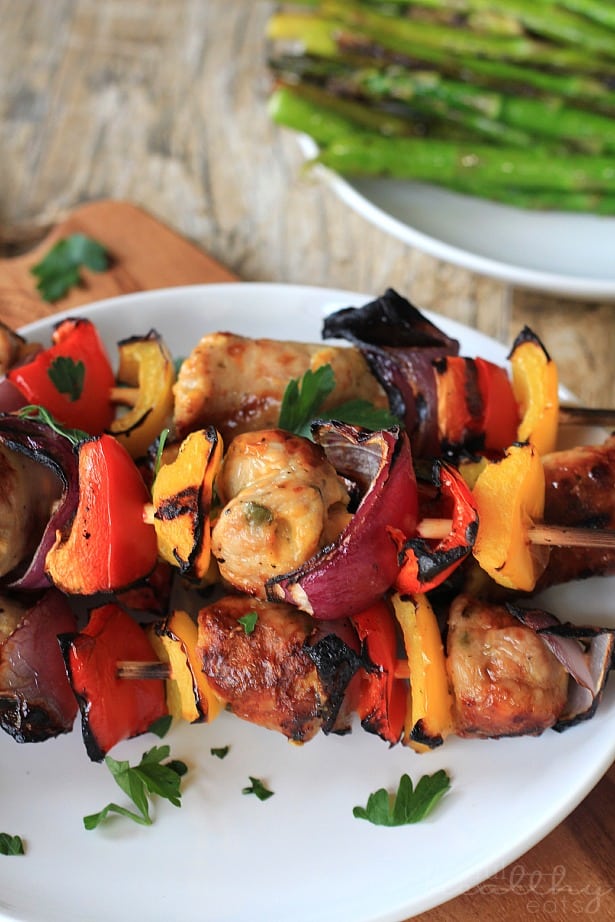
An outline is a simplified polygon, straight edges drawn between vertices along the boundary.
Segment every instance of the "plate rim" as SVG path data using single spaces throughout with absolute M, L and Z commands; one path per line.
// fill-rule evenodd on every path
M 488 257 L 446 242 L 414 227 L 395 217 L 363 195 L 350 179 L 346 178 L 323 164 L 315 164 L 312 168 L 335 193 L 341 200 L 371 224 L 383 230 L 402 242 L 440 260 L 451 263 L 459 267 L 526 290 L 540 291 L 545 294 L 587 299 L 615 300 L 615 278 L 585 277 L 523 267 L 514 262 L 508 262 Z M 313 139 L 304 134 L 298 134 L 298 143 L 306 160 L 314 157 L 318 149 Z M 591 216 L 608 222 L 615 228 L 615 217 Z M 460 198 L 462 194 L 440 189 L 441 193 Z M 513 207 L 500 203 L 488 203 L 505 210 Z M 408 182 L 408 186 L 417 185 L 427 188 L 431 184 Z M 372 177 L 385 183 L 387 178 Z

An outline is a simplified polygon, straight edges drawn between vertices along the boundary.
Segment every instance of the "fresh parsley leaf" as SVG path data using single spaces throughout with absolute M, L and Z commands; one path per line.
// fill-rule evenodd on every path
M 450 788 L 450 778 L 444 770 L 439 770 L 435 774 L 422 776 L 414 790 L 410 777 L 406 774 L 402 775 L 396 795 L 392 796 L 383 788 L 369 795 L 366 807 L 357 806 L 353 807 L 353 816 L 367 820 L 375 825 L 396 826 L 417 823 L 430 814 L 438 802 Z
M 239 623 L 242 625 L 246 634 L 249 635 L 254 631 L 256 624 L 258 620 L 258 613 L 255 611 L 251 611 L 245 615 L 238 618 Z
M 103 272 L 108 268 L 110 260 L 106 249 L 99 243 L 83 234 L 74 234 L 57 242 L 40 262 L 31 268 L 31 273 L 38 279 L 37 288 L 44 299 L 51 302 L 59 300 L 74 286 L 81 281 L 80 268 L 85 267 L 95 272 Z
M 259 800 L 263 801 L 274 795 L 274 792 L 266 788 L 260 779 L 250 776 L 249 775 L 250 785 L 242 789 L 242 794 L 254 794 Z
M 172 715 L 166 715 L 159 718 L 150 725 L 148 729 L 149 731 L 160 738 L 163 738 L 169 730 L 172 724 Z
M 230 750 L 230 745 L 225 745 L 227 746 L 216 748 L 212 747 L 210 750 L 211 755 L 216 757 L 220 759 L 224 759 L 228 754 Z
M 137 808 L 137 812 L 111 802 L 98 813 L 86 816 L 83 820 L 86 830 L 94 829 L 104 821 L 113 813 L 127 817 L 142 825 L 151 825 L 153 821 L 149 813 L 150 797 L 154 794 L 169 800 L 174 805 L 179 807 L 181 803 L 180 781 L 187 770 L 185 763 L 177 760 L 171 760 L 165 763 L 161 761 L 169 756 L 170 748 L 166 745 L 154 747 L 144 754 L 139 764 L 133 767 L 126 761 L 118 761 L 109 756 L 105 756 L 105 762 L 116 782 Z
M 82 394 L 85 376 L 85 364 L 80 360 L 75 362 L 70 356 L 57 356 L 50 365 L 47 371 L 48 376 L 58 392 L 67 396 L 71 402 L 77 401 Z
M 387 409 L 376 407 L 368 401 L 359 398 L 347 401 L 325 411 L 322 408 L 326 399 L 335 387 L 335 376 L 330 364 L 319 367 L 315 372 L 308 370 L 301 379 L 292 379 L 286 387 L 281 406 L 278 424 L 284 430 L 306 437 L 310 437 L 310 424 L 316 417 L 327 420 L 337 420 L 374 431 L 401 425 L 400 420 Z
M 2 832 L 0 835 L 0 855 L 14 856 L 15 855 L 23 855 L 25 852 L 23 841 L 20 836 Z
M 18 416 L 32 419 L 45 424 L 58 434 L 66 438 L 74 445 L 76 445 L 91 438 L 89 434 L 81 430 L 68 428 L 63 426 L 55 420 L 53 416 L 43 407 L 38 405 L 28 405 L 21 408 L 17 413 Z
M 343 403 L 326 412 L 322 418 L 329 419 L 335 419 L 356 426 L 375 431 L 401 425 L 400 420 L 387 409 L 377 407 L 368 401 L 357 398 Z
M 154 480 L 158 474 L 161 465 L 163 452 L 170 433 L 170 428 L 164 428 L 161 432 L 158 438 L 156 453 L 154 464 Z
M 282 429 L 300 435 L 309 435 L 309 426 L 311 422 L 318 414 L 327 396 L 333 391 L 335 384 L 334 372 L 330 364 L 321 365 L 314 373 L 310 369 L 299 379 L 290 380 L 285 390 L 282 401 L 278 425 Z

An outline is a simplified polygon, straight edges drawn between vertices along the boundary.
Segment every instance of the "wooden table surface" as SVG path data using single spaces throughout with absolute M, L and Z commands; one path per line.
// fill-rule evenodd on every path
M 388 236 L 348 209 L 320 179 L 304 174 L 295 138 L 269 123 L 265 106 L 269 86 L 262 33 L 274 4 L 248 0 L 110 0 L 0 0 L 0 257 L 25 252 L 80 203 L 102 199 L 122 199 L 137 203 L 216 259 L 240 279 L 313 284 L 377 293 L 392 285 L 419 305 L 471 325 L 508 344 L 526 322 L 542 337 L 559 366 L 561 380 L 589 406 L 614 406 L 615 304 L 569 300 L 521 290 L 437 260 Z M 496 877 L 464 895 L 417 918 L 424 922 L 465 922 L 470 920 L 567 919 L 585 915 L 615 920 L 614 872 L 615 772 L 612 768 L 585 801 L 546 839 Z

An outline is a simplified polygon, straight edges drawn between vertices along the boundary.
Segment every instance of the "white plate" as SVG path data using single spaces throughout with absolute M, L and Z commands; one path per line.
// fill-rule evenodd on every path
M 318 167 L 320 174 L 327 179 L 340 198 L 373 224 L 406 243 L 437 258 L 476 272 L 522 287 L 579 298 L 615 299 L 615 218 L 591 215 L 528 211 L 457 194 L 432 185 L 384 179 L 345 179 L 329 169 Z M 310 138 L 300 137 L 301 147 L 307 157 L 315 156 L 316 148 Z
M 419 756 L 401 747 L 393 748 L 359 729 L 345 737 L 319 737 L 303 747 L 292 746 L 281 736 L 224 715 L 210 726 L 176 726 L 167 737 L 173 756 L 189 763 L 181 810 L 162 802 L 150 829 L 120 818 L 95 831 L 85 832 L 81 818 L 111 801 L 127 802 L 104 766 L 88 762 L 79 732 L 37 745 L 18 745 L 5 735 L 0 741 L 0 830 L 24 836 L 27 856 L 0 858 L 0 911 L 2 919 L 54 922 L 170 922 L 289 922 L 396 922 L 428 909 L 474 886 L 518 857 L 554 828 L 594 786 L 615 757 L 615 686 L 611 686 L 594 720 L 561 734 L 550 732 L 539 738 L 474 741 L 450 740 L 436 752 Z M 323 314 L 332 308 L 365 303 L 367 296 L 327 290 L 262 284 L 198 286 L 131 295 L 72 312 L 93 318 L 114 350 L 116 339 L 158 328 L 176 355 L 185 355 L 203 332 L 224 329 L 243 333 L 318 340 Z M 415 780 L 442 767 L 450 773 L 453 787 L 431 818 L 415 826 L 381 829 L 353 817 L 352 809 L 378 787 L 395 788 L 403 771 Z M 615 623 L 613 579 L 577 586 L 584 619 Z M 464 355 L 480 354 L 503 363 L 506 350 L 482 335 L 441 319 L 442 327 L 462 340 Z M 158 740 L 150 735 L 118 745 L 113 755 L 135 761 Z M 276 794 L 265 802 L 241 794 L 250 774 L 262 779 Z M 575 592 L 558 595 L 558 612 L 578 618 Z M 46 335 L 53 319 L 26 328 L 30 336 Z M 209 749 L 228 745 L 232 748 L 224 761 L 213 757 Z

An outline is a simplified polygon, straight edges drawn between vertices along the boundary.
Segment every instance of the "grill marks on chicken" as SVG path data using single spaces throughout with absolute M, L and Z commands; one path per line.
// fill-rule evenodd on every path
M 361 353 L 355 349 L 264 339 L 254 339 L 223 332 L 205 335 L 182 364 L 174 390 L 175 401 L 174 422 L 177 437 L 181 439 L 192 430 L 207 425 L 216 426 L 226 443 L 235 435 L 246 431 L 269 428 L 277 424 L 282 398 L 289 380 L 301 378 L 308 369 L 313 370 L 330 363 L 334 373 L 336 385 L 324 405 L 325 410 L 351 399 L 362 398 L 380 407 L 389 406 L 385 394 L 371 373 Z
M 455 731 L 460 736 L 483 737 L 511 736 L 525 734 L 536 735 L 555 725 L 567 702 L 569 678 L 568 673 L 533 630 L 523 625 L 502 606 L 493 605 L 461 595 L 453 603 L 449 612 L 447 647 L 447 667 L 454 697 Z

